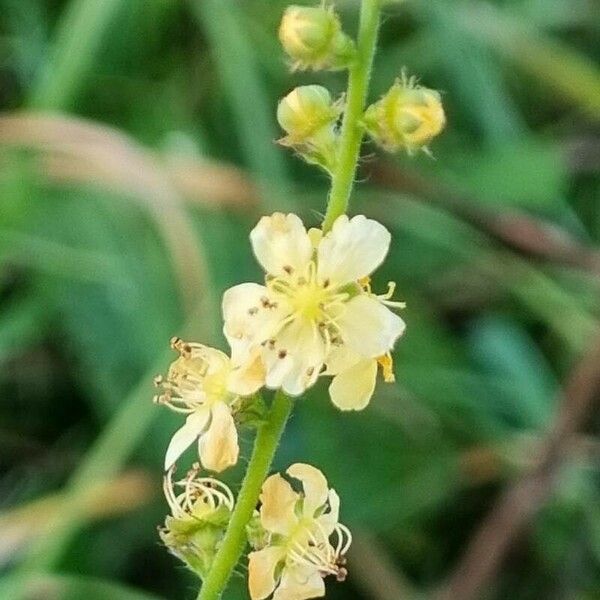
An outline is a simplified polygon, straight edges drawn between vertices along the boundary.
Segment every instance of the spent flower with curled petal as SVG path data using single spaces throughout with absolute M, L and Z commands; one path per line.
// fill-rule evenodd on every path
M 219 472 L 235 464 L 238 459 L 239 450 L 237 429 L 232 414 L 240 397 L 254 394 L 264 384 L 264 369 L 259 360 L 235 368 L 229 357 L 221 351 L 196 343 L 188 343 L 174 337 L 171 341 L 172 347 L 179 352 L 179 357 L 171 364 L 166 378 L 160 376 L 155 379 L 155 384 L 162 388 L 162 393 L 155 397 L 155 402 L 165 405 L 176 412 L 187 415 L 185 424 L 173 435 L 165 456 L 165 469 L 170 468 L 186 449 L 197 440 L 200 459 L 205 468 Z
M 189 568 L 203 578 L 208 573 L 217 551 L 219 543 L 227 526 L 234 504 L 233 494 L 226 485 L 215 479 L 207 477 L 200 477 L 200 466 L 197 462 L 183 479 L 176 482 L 172 478 L 175 467 L 170 467 L 164 477 L 163 484 L 164 493 L 172 513 L 166 517 L 164 526 L 159 528 L 159 535 L 171 553 L 187 564 Z
M 242 365 L 260 356 L 266 368 L 266 386 L 281 389 L 291 395 L 301 395 L 322 373 L 334 375 L 331 391 L 332 400 L 340 409 L 363 409 L 372 395 L 378 362 L 391 371 L 389 352 L 405 328 L 404 321 L 389 308 L 403 307 L 402 303 L 391 301 L 394 285 L 390 283 L 388 293 L 379 296 L 372 293 L 367 278 L 384 260 L 390 244 L 390 234 L 382 224 L 362 216 L 340 216 L 326 234 L 317 228 L 307 232 L 297 215 L 276 213 L 260 220 L 250 235 L 255 255 L 267 273 L 264 285 L 245 283 L 228 289 L 223 297 L 224 332 L 230 344 L 234 363 Z
M 343 581 L 347 574 L 345 566 L 345 555 L 351 543 L 351 532 L 339 522 L 339 498 L 335 491 L 328 489 L 328 484 L 321 471 L 307 464 L 296 463 L 287 470 L 288 476 L 301 482 L 303 491 L 297 493 L 280 474 L 273 475 L 264 482 L 260 498 L 261 504 L 259 515 L 261 525 L 267 534 L 265 543 L 249 554 L 249 589 L 252 600 L 263 600 L 272 596 L 273 600 L 303 600 L 325 596 L 324 576 L 333 575 L 339 581 Z

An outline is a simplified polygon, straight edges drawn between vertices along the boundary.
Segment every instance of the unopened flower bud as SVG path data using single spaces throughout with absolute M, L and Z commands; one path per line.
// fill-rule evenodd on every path
M 417 85 L 414 80 L 404 77 L 395 83 L 389 91 L 377 102 L 373 104 L 366 110 L 363 120 L 369 135 L 385 149 L 393 152 L 404 148 L 410 153 L 423 149 L 427 150 L 428 143 L 443 130 L 446 120 L 439 92 Z
M 320 85 L 309 85 L 295 88 L 279 102 L 277 113 L 277 119 L 280 125 L 287 133 L 287 140 L 291 143 L 303 142 L 319 133 L 323 129 L 334 125 L 340 114 L 340 108 L 334 103 L 328 90 Z
M 293 59 L 294 68 L 301 69 L 312 69 L 316 70 L 329 69 L 333 70 L 346 68 L 355 55 L 355 48 L 353 40 L 343 32 L 339 18 L 332 9 L 322 7 L 289 6 L 285 11 L 279 29 L 279 38 L 287 54 Z
M 280 125 L 285 131 L 287 135 L 278 141 L 284 145 L 292 147 L 308 162 L 323 167 L 328 173 L 332 171 L 336 158 L 338 139 L 336 124 L 342 110 L 341 102 L 333 102 L 331 96 L 326 88 L 316 85 L 297 87 L 279 102 L 277 113 L 277 118 Z

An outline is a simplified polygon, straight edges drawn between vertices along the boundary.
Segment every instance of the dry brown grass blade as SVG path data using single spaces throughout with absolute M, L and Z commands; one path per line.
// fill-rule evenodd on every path
M 489 207 L 483 208 L 476 199 L 465 197 L 442 185 L 425 179 L 416 173 L 404 170 L 386 161 L 381 160 L 376 163 L 372 170 L 372 180 L 382 187 L 401 192 L 413 194 L 416 200 L 436 206 L 451 213 L 485 233 L 509 249 L 525 256 L 547 262 L 574 267 L 596 275 L 600 275 L 600 253 L 596 249 L 582 244 L 569 233 L 554 223 L 546 222 L 514 209 L 503 211 Z
M 50 179 L 64 183 L 82 183 L 103 186 L 134 199 L 152 216 L 170 254 L 185 307 L 189 313 L 197 307 L 199 298 L 203 298 L 208 287 L 205 283 L 207 275 L 203 249 L 186 213 L 183 196 L 199 204 L 223 206 L 243 206 L 255 201 L 254 189 L 236 169 L 174 158 L 164 161 L 118 130 L 87 120 L 54 114 L 32 113 L 0 114 L 0 146 L 26 148 L 39 152 L 43 174 Z
M 156 484 L 148 474 L 138 471 L 130 471 L 109 482 L 92 489 L 85 499 L 85 504 L 82 508 L 87 520 L 97 520 L 107 518 L 134 510 L 148 502 L 156 493 Z M 38 535 L 61 509 L 63 502 L 63 494 L 57 493 L 4 512 L 0 514 L 0 565 L 11 559 Z
M 564 388 L 561 398 L 560 407 L 553 426 L 542 443 L 535 465 L 503 493 L 475 533 L 467 547 L 463 556 L 441 592 L 436 596 L 436 600 L 474 600 L 481 597 L 484 590 L 490 587 L 512 545 L 552 492 L 563 464 L 577 437 L 577 432 L 600 400 L 600 338 L 596 338 L 588 350 L 574 369 Z

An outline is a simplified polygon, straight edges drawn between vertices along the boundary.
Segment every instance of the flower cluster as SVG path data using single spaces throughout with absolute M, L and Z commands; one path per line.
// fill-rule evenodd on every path
M 296 214 L 275 213 L 261 218 L 250 234 L 251 249 L 264 272 L 263 281 L 241 283 L 225 291 L 222 301 L 223 332 L 231 353 L 173 337 L 171 345 L 178 355 L 165 376 L 157 376 L 155 402 L 186 418 L 172 437 L 166 452 L 164 490 L 171 511 L 159 533 L 167 548 L 203 579 L 224 571 L 222 563 L 211 569 L 225 553 L 239 547 L 243 532 L 252 549 L 248 557 L 248 583 L 251 600 L 304 600 L 325 596 L 324 579 L 329 575 L 342 582 L 346 576 L 346 555 L 352 540 L 349 530 L 339 522 L 340 499 L 319 469 L 304 463 L 293 464 L 285 473 L 265 477 L 276 445 L 267 444 L 268 460 L 257 460 L 259 475 L 252 471 L 252 460 L 237 503 L 230 489 L 217 479 L 201 475 L 202 469 L 219 473 L 238 463 L 240 426 L 258 428 L 254 456 L 259 455 L 262 430 L 278 422 L 277 440 L 290 410 L 276 422 L 278 399 L 283 397 L 287 405 L 324 377 L 332 403 L 341 411 L 362 410 L 371 402 L 379 374 L 385 382 L 394 382 L 392 352 L 406 325 L 397 313 L 405 304 L 394 299 L 395 283 L 390 281 L 382 294 L 374 292 L 370 277 L 382 264 L 390 250 L 391 234 L 381 223 L 361 215 L 347 217 L 341 210 L 326 219 L 327 226 L 308 228 Z M 402 76 L 381 99 L 355 116 L 349 127 L 343 98 L 334 100 L 328 90 L 315 84 L 294 89 L 278 105 L 277 118 L 286 135 L 279 141 L 309 161 L 334 175 L 340 159 L 345 129 L 367 134 L 385 150 L 428 151 L 428 144 L 442 129 L 446 120 L 438 92 L 419 86 L 415 80 Z M 326 0 L 316 7 L 290 6 L 284 13 L 278 35 L 295 69 L 361 69 L 357 56 L 361 48 L 342 29 L 341 22 L 330 3 Z M 199 459 L 183 479 L 173 482 L 176 461 L 194 444 Z M 223 589 L 226 578 L 213 588 L 211 599 Z M 272 402 L 262 397 L 266 390 L 277 390 Z
M 199 477 L 199 462 L 185 478 L 173 485 L 171 477 L 176 461 L 195 442 L 202 467 L 219 473 L 238 462 L 238 424 L 261 388 L 279 389 L 291 396 L 300 396 L 322 376 L 330 380 L 329 393 L 332 401 L 340 410 L 361 410 L 368 405 L 374 390 L 379 369 L 385 381 L 393 381 L 391 350 L 406 326 L 394 310 L 405 306 L 391 299 L 396 285 L 389 283 L 385 294 L 373 293 L 369 277 L 385 259 L 392 236 L 382 224 L 361 215 L 351 218 L 340 216 L 329 231 L 307 229 L 297 215 L 277 213 L 262 218 L 250 234 L 253 251 L 266 273 L 264 283 L 243 283 L 226 290 L 223 299 L 224 334 L 231 348 L 231 357 L 217 349 L 175 338 L 170 343 L 178 355 L 165 376 L 154 379 L 160 390 L 154 401 L 186 417 L 184 423 L 174 434 L 165 455 L 165 492 L 172 512 L 160 534 L 167 547 L 201 576 L 205 576 L 216 553 L 235 502 L 227 487 L 213 478 Z M 339 500 L 334 491 L 328 491 L 325 478 L 316 468 L 298 463 L 288 469 L 288 475 L 301 481 L 305 490 L 299 494 L 278 474 L 267 479 L 262 491 L 259 523 L 264 533 L 249 560 L 249 583 L 252 600 L 267 598 L 274 591 L 273 599 L 318 597 L 323 595 L 323 577 L 333 575 L 340 580 L 345 576 L 344 556 L 351 540 L 348 530 L 338 523 Z

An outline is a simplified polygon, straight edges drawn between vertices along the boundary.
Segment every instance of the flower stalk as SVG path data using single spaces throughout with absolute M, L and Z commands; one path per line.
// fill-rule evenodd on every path
M 323 225 L 323 232 L 328 232 L 335 220 L 346 212 L 353 185 L 364 132 L 361 122 L 366 102 L 371 71 L 376 48 L 381 8 L 381 0 L 362 0 L 356 57 L 349 69 L 347 104 L 343 119 L 338 157 L 332 176 L 332 183 Z M 208 577 L 204 581 L 198 595 L 198 600 L 219 600 L 224 589 L 243 551 L 246 541 L 246 527 L 251 519 L 259 498 L 262 486 L 267 476 L 281 437 L 292 408 L 292 400 L 280 391 L 275 395 L 269 418 L 258 430 L 252 455 L 234 511 Z
M 199 600 L 219 600 L 242 553 L 246 542 L 246 527 L 250 520 L 257 504 L 262 486 L 269 472 L 276 451 L 292 408 L 292 400 L 280 390 L 275 395 L 267 421 L 258 428 L 253 451 L 235 508 L 209 574 L 204 581 L 197 598 Z
M 364 130 L 361 122 L 366 102 L 370 78 L 377 42 L 381 10 L 381 0 L 362 0 L 361 8 L 356 57 L 349 69 L 348 89 L 346 99 L 346 108 L 343 119 L 337 163 L 333 172 L 332 181 L 325 217 L 323 223 L 323 231 L 327 232 L 338 217 L 346 212 L 354 182 Z
M 371 400 L 380 374 L 387 384 L 394 381 L 392 352 L 406 325 L 395 311 L 405 306 L 394 299 L 395 282 L 388 282 L 388 291 L 379 295 L 371 288 L 371 275 L 385 261 L 392 237 L 384 225 L 363 215 L 346 216 L 365 133 L 384 150 L 429 153 L 428 142 L 442 131 L 446 120 L 439 93 L 420 86 L 417 79 L 403 74 L 389 92 L 365 111 L 383 0 L 361 0 L 357 43 L 345 34 L 332 2 L 324 0 L 316 7 L 291 6 L 285 11 L 279 33 L 284 49 L 298 70 L 349 70 L 347 94 L 335 100 L 324 86 L 312 85 L 296 87 L 279 102 L 276 118 L 286 135 L 278 141 L 309 163 L 323 168 L 332 178 L 322 228 L 307 228 L 297 215 L 278 212 L 261 218 L 250 234 L 252 249 L 265 274 L 264 283 L 243 282 L 224 291 L 222 303 L 223 331 L 231 353 L 174 338 L 173 347 L 180 355 L 165 376 L 154 381 L 162 390 L 155 400 L 187 418 L 173 436 L 164 460 L 167 471 L 165 491 L 171 511 L 160 531 L 164 544 L 204 581 L 196 600 L 220 600 L 248 541 L 252 549 L 248 556 L 248 588 L 252 600 L 307 600 L 324 596 L 327 575 L 343 581 L 347 574 L 345 555 L 352 541 L 350 530 L 339 522 L 340 499 L 317 467 L 297 462 L 284 473 L 303 487 L 297 492 L 282 475 L 268 473 L 293 406 L 291 397 L 300 397 L 321 378 L 330 378 L 329 397 L 340 411 L 364 410 Z M 238 426 L 258 424 L 254 448 L 236 503 L 224 483 L 199 475 L 201 467 L 219 473 L 239 460 Z M 171 476 L 178 458 L 196 443 L 199 461 L 184 480 L 173 482 Z M 277 390 L 268 410 L 262 401 L 261 389 Z

